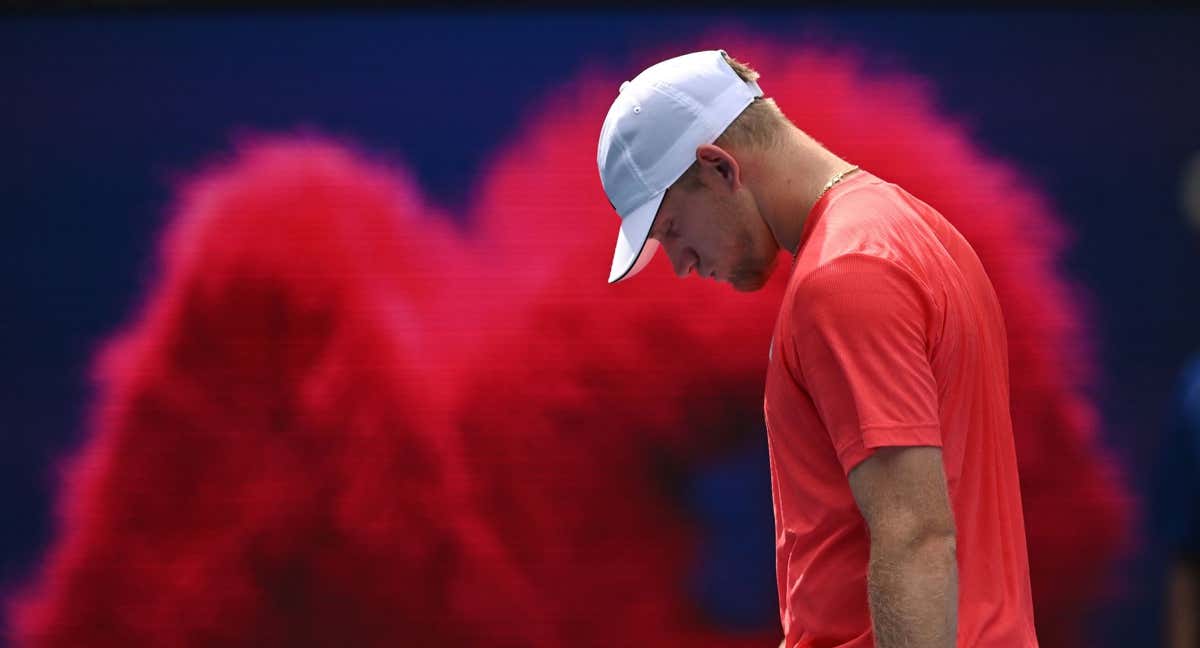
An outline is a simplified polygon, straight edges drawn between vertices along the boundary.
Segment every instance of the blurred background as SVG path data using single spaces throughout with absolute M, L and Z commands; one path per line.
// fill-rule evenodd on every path
M 972 239 L 969 209 L 949 213 L 943 204 L 975 205 L 998 220 L 984 265 L 1037 266 L 1007 273 L 1013 303 L 1048 271 L 1066 288 L 1048 286 L 1042 299 L 1067 299 L 1070 325 L 1049 320 L 1046 340 L 1074 340 L 1068 376 L 1037 383 L 1082 402 L 1068 415 L 1082 442 L 1031 449 L 1050 499 L 1095 452 L 1094 507 L 1063 496 L 1045 516 L 1026 515 L 1031 534 L 1066 535 L 1073 511 L 1108 521 L 1086 591 L 1056 594 L 1080 621 L 1069 641 L 1088 646 L 1167 645 L 1162 626 L 1175 557 L 1194 545 L 1194 440 L 1186 430 L 1184 368 L 1200 346 L 1200 218 L 1187 215 L 1187 172 L 1200 149 L 1200 14 L 1193 12 L 672 11 L 419 13 L 310 11 L 17 15 L 0 18 L 0 175 L 3 281 L 0 488 L 0 580 L 6 597 L 24 596 L 53 560 L 105 563 L 86 548 L 120 533 L 88 527 L 56 554 L 81 511 L 128 511 L 146 502 L 145 484 L 124 488 L 97 475 L 224 454 L 136 457 L 122 448 L 172 423 L 123 425 L 125 408 L 140 408 L 137 381 L 155 373 L 136 359 L 95 368 L 101 353 L 120 332 L 130 339 L 113 357 L 154 358 L 157 302 L 179 304 L 189 280 L 236 249 L 254 256 L 250 226 L 233 221 L 200 245 L 206 215 L 224 205 L 237 214 L 271 213 L 237 189 L 260 169 L 265 193 L 311 190 L 295 176 L 328 188 L 331 213 L 399 214 L 403 227 L 374 224 L 346 240 L 392 237 L 397 247 L 362 254 L 432 259 L 428 265 L 338 265 L 337 280 L 410 272 L 410 283 L 363 292 L 406 307 L 405 323 L 380 327 L 407 344 L 408 377 L 446 403 L 409 395 L 421 416 L 397 422 L 440 458 L 454 510 L 480 509 L 465 537 L 488 537 L 512 557 L 514 581 L 558 606 L 541 625 L 550 628 L 571 617 L 564 579 L 603 597 L 570 567 L 593 555 L 596 565 L 672 564 L 653 588 L 634 572 L 612 582 L 613 592 L 639 590 L 627 628 L 703 627 L 715 646 L 778 634 L 767 457 L 754 411 L 776 294 L 747 316 L 729 290 L 692 289 L 666 303 L 643 291 L 628 312 L 671 341 L 659 355 L 609 348 L 628 320 L 596 325 L 615 225 L 594 173 L 595 138 L 617 85 L 656 60 L 692 49 L 724 47 L 763 72 L 762 86 L 800 126 L 841 154 L 925 197 Z M 557 489 L 552 470 L 611 456 L 615 466 L 639 466 L 636 479 L 614 468 L 607 477 L 645 486 L 646 511 L 606 501 L 604 476 L 538 505 L 524 505 Z M 581 442 L 591 457 L 565 459 L 575 441 L 554 431 L 588 429 L 592 409 L 614 410 L 659 388 L 679 406 L 660 417 L 604 423 L 626 431 Z M 938 185 L 972 191 L 917 143 L 923 130 L 986 177 L 974 199 L 937 199 Z M 713 296 L 729 304 L 720 334 L 660 322 L 649 306 L 696 311 Z M 583 550 L 571 532 L 514 520 L 561 519 L 564 510 L 629 532 Z M 673 366 L 697 361 L 734 330 L 754 363 L 731 358 L 717 371 Z M 685 417 L 690 397 L 713 393 L 739 396 L 700 425 Z M 673 365 L 639 370 L 647 388 L 626 398 L 620 372 L 587 364 Z M 1005 260 L 1003 237 L 1041 243 L 1045 258 Z M 583 221 L 596 251 L 548 250 Z M 94 603 L 39 607 L 28 618 L 64 620 Z M 524 417 L 539 417 L 545 437 L 503 436 Z M 293 252 L 320 258 L 331 235 L 314 236 Z M 665 261 L 656 260 L 649 286 L 672 291 Z M 1089 553 L 1089 541 L 1068 537 L 1041 556 L 1053 551 Z M 107 434 L 113 439 L 99 458 L 69 463 Z M 389 544 L 360 539 L 346 546 L 368 547 L 387 560 Z M 447 609 L 488 607 L 451 592 Z M 335 567 L 348 589 L 369 573 Z M 378 637 L 404 636 L 403 626 L 369 625 Z M 282 261 L 270 271 L 293 279 L 307 275 Z M 227 314 L 252 312 L 252 300 L 221 305 Z M 161 321 L 209 317 L 184 307 Z M 730 411 L 736 440 L 713 424 Z M 290 236 L 286 217 L 260 236 Z M 533 473 L 545 488 L 508 488 Z M 253 151 L 254 137 L 293 138 Z M 579 389 L 547 396 L 539 381 Z M 205 482 L 225 473 L 200 467 L 195 479 Z M 511 646 L 554 641 L 513 635 Z M 323 558 L 288 557 L 294 570 Z M 278 456 L 266 445 L 251 468 Z M 626 556 L 629 545 L 667 550 Z M 563 560 L 562 572 L 547 567 L 547 554 Z M 1055 435 L 1032 424 L 1028 439 Z M 311 228 L 329 226 L 315 206 Z M 1014 359 L 1013 385 L 1027 376 Z M 207 610 L 244 609 L 227 600 Z M 441 429 L 459 445 L 442 449 Z M 471 494 L 504 492 L 504 502 Z

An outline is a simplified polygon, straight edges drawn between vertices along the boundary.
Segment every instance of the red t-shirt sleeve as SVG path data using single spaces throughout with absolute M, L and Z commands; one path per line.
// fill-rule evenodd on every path
M 937 389 L 929 361 L 930 331 L 937 320 L 935 304 L 926 286 L 905 268 L 885 258 L 856 253 L 838 257 L 808 274 L 797 287 L 792 304 L 793 349 L 801 378 L 828 432 L 846 475 L 881 446 L 941 446 Z

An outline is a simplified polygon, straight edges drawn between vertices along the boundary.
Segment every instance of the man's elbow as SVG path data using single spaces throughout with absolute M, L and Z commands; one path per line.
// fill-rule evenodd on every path
M 936 527 L 916 529 L 898 533 L 876 534 L 871 536 L 868 578 L 874 596 L 878 596 L 880 591 L 906 586 L 900 583 L 923 583 L 949 595 L 956 586 L 958 571 L 956 536 L 952 528 Z
M 915 536 L 909 540 L 908 545 L 913 552 L 933 556 L 942 556 L 947 558 L 952 562 L 956 562 L 957 545 L 956 540 L 956 534 L 953 529 L 948 530 L 939 530 L 926 532 Z
M 870 530 L 872 551 L 898 557 L 909 554 L 921 554 L 928 557 L 946 556 L 956 557 L 957 541 L 956 532 L 953 521 L 941 520 L 927 520 L 901 519 Z

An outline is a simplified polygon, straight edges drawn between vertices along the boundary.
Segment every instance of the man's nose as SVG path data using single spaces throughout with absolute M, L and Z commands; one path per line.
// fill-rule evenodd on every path
M 695 257 L 686 249 L 681 249 L 677 248 L 673 250 L 668 248 L 667 252 L 671 262 L 675 274 L 680 278 L 685 278 L 691 271 L 694 266 L 694 261 Z

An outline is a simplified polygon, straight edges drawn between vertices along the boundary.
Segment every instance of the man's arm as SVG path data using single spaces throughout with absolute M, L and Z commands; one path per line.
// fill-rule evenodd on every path
M 1200 597 L 1198 592 L 1200 581 L 1200 571 L 1194 561 L 1179 556 L 1172 560 L 1168 573 L 1167 584 L 1165 630 L 1165 645 L 1169 648 L 1193 648 L 1200 644 L 1200 630 L 1197 623 L 1197 615 L 1200 610 Z
M 868 596 L 877 648 L 953 648 L 956 644 L 958 595 L 955 524 L 947 490 L 940 447 L 881 447 L 849 473 L 850 487 L 870 531 L 870 557 L 868 571 Z

